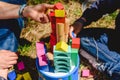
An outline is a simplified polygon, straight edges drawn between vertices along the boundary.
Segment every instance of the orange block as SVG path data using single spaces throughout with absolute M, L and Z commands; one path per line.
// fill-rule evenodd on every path
M 80 38 L 72 38 L 72 48 L 79 49 L 80 47 Z

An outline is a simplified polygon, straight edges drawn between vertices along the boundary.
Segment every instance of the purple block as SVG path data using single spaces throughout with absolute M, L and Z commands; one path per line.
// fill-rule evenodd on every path
M 18 70 L 23 70 L 25 67 L 23 62 L 22 61 L 17 64 Z

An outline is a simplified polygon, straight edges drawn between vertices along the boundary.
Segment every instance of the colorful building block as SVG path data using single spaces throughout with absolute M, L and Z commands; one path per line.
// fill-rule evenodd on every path
M 65 17 L 65 11 L 63 10 L 55 10 L 55 17 Z
M 83 70 L 82 71 L 82 77 L 86 77 L 90 76 L 90 70 L 89 69 L 85 69 Z
M 8 75 L 8 79 L 11 80 L 15 80 L 16 78 L 16 74 L 15 70 L 13 70 L 9 72 Z
M 56 23 L 65 23 L 65 17 L 61 18 L 61 17 L 57 18 L 56 19 Z
M 68 50 L 68 44 L 63 41 L 61 41 L 57 43 L 56 46 L 55 50 L 67 52 Z
M 24 80 L 32 80 L 31 76 L 30 76 L 29 72 L 27 72 L 23 74 L 23 76 Z
M 57 3 L 54 5 L 54 9 L 63 10 L 64 8 L 63 4 L 61 3 Z
M 17 64 L 18 70 L 24 70 L 25 67 L 23 61 L 22 61 Z
M 17 76 L 16 80 L 22 80 L 23 76 L 21 74 L 17 74 Z
M 77 63 L 78 59 L 78 49 L 72 49 L 71 52 L 71 56 L 72 64 L 73 66 L 77 66 L 78 61 Z
M 44 42 L 37 42 L 36 44 L 37 56 L 39 60 L 39 65 L 42 66 L 48 65 L 47 56 L 46 58 L 45 51 Z
M 80 38 L 72 38 L 72 48 L 74 48 L 79 49 L 80 47 Z

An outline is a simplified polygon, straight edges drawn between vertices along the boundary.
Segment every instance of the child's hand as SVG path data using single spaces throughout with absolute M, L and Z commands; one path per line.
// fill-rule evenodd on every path
M 79 32 L 80 32 L 82 28 L 82 24 L 78 22 L 76 22 L 70 26 L 69 32 L 69 36 L 72 38 L 76 37 Z

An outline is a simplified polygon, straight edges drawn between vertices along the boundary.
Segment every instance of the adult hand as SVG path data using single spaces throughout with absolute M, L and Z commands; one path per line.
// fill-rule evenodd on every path
M 53 9 L 54 7 L 54 5 L 46 4 L 37 4 L 39 5 L 32 6 L 28 6 L 24 8 L 23 12 L 23 16 L 29 18 L 30 18 L 38 22 L 44 23 L 49 22 L 49 18 L 47 14 L 46 13 L 48 9 Z
M 18 56 L 17 55 L 15 52 L 13 52 L 6 50 L 0 50 L 0 68 L 4 69 L 12 67 L 13 65 L 17 63 Z
M 77 34 L 81 31 L 82 27 L 82 24 L 79 22 L 75 22 L 70 26 L 69 31 L 69 37 L 71 38 L 75 38 L 73 37 L 78 35 Z

